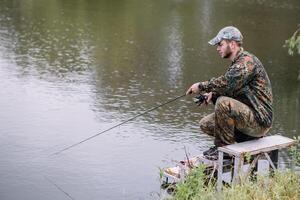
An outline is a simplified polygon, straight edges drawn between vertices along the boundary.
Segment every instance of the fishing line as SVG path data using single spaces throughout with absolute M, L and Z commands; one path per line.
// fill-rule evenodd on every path
M 165 105 L 175 101 L 187 95 L 185 94 L 178 96 L 170 100 L 160 104 L 145 111 L 135 116 L 120 123 L 105 130 L 89 137 L 81 141 L 67 147 L 63 149 L 52 154 L 50 155 L 57 155 L 63 152 L 85 142 L 102 134 L 111 130 L 128 122 L 147 113 L 152 111 Z
M 51 180 L 45 176 L 44 177 L 47 181 L 53 185 L 59 190 L 66 195 L 69 199 L 74 200 L 75 200 L 71 195 L 64 191 L 64 190 Z

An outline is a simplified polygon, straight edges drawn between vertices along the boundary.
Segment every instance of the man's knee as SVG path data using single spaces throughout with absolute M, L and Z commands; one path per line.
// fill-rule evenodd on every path
M 224 96 L 222 96 L 218 98 L 215 105 L 215 110 L 218 111 L 231 111 L 232 105 L 233 107 L 232 102 L 232 98 Z
M 207 116 L 202 118 L 199 123 L 201 131 L 209 135 L 215 136 L 214 135 L 215 124 L 214 119 L 214 115 L 209 115 Z
M 200 129 L 203 131 L 206 129 L 207 125 L 207 120 L 204 118 L 206 117 L 202 118 L 199 122 Z

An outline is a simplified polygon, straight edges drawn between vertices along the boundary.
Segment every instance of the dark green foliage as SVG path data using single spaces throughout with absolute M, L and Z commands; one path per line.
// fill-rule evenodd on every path
M 295 51 L 296 52 L 299 54 L 300 54 L 300 26 L 294 33 L 292 36 L 292 37 L 285 41 L 285 43 L 284 47 L 288 48 L 288 53 L 291 55 L 293 55 Z
M 296 165 L 300 166 L 300 136 L 296 137 L 293 138 L 296 140 L 296 144 L 292 146 L 289 150 L 289 152 L 293 161 Z

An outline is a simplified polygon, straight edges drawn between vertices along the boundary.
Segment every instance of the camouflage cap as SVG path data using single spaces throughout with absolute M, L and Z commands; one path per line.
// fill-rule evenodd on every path
M 227 26 L 220 30 L 216 37 L 215 37 L 208 42 L 211 45 L 216 45 L 222 41 L 223 39 L 232 40 L 240 42 L 242 42 L 243 37 L 240 31 L 235 27 L 231 26 Z

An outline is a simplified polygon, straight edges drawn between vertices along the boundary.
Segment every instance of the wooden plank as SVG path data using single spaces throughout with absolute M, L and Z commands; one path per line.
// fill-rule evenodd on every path
M 264 152 L 268 152 L 273 150 L 285 148 L 295 143 L 295 140 L 283 136 L 277 135 L 273 135 L 275 136 L 268 136 L 260 139 L 239 143 L 234 144 L 221 147 L 218 148 L 218 150 L 229 154 L 237 156 L 242 154 L 246 154 L 253 155 Z

